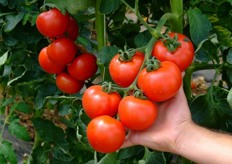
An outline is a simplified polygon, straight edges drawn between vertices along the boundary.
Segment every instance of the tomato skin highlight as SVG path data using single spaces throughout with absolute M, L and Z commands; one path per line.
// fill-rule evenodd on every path
M 66 38 L 60 38 L 56 40 L 55 41 L 48 45 L 47 52 L 49 59 L 58 65 L 59 65 L 63 66 L 68 64 L 72 62 L 74 59 L 77 51 L 77 47 L 74 42 L 70 39 Z
M 130 86 L 135 79 L 139 71 L 144 59 L 144 54 L 140 52 L 136 52 L 132 58 L 132 60 L 130 61 L 126 61 L 124 62 L 119 60 L 119 54 L 115 55 L 111 60 L 109 66 L 109 72 L 112 79 L 116 84 L 122 87 L 126 87 Z
M 158 110 L 155 104 L 149 100 L 140 99 L 133 96 L 129 96 L 125 97 L 121 100 L 119 105 L 118 112 L 120 120 L 123 124 L 123 125 L 132 130 L 138 130 L 136 131 L 144 130 L 148 128 L 153 125 L 154 122 L 156 121 L 158 113 Z
M 171 32 L 169 35 L 172 39 L 177 33 L 178 38 L 178 42 L 182 43 L 181 44 L 174 52 L 169 52 L 168 48 L 164 44 L 162 39 L 157 41 L 154 45 L 152 52 L 152 56 L 156 57 L 158 60 L 163 61 L 171 61 L 178 65 L 178 66 L 182 72 L 183 71 L 188 68 L 191 64 L 194 58 L 194 47 L 192 43 L 188 37 L 182 34 L 178 33 Z
M 146 71 L 146 68 L 143 69 L 138 76 L 138 86 L 143 92 L 146 97 L 153 101 L 158 102 L 162 102 L 167 100 L 175 96 L 181 86 L 182 82 L 182 77 L 181 72 L 177 65 L 169 61 L 163 61 L 165 62 L 161 62 L 161 65 L 159 69 L 149 72 Z
M 122 145 L 125 139 L 126 134 L 125 129 L 122 123 L 119 121 L 109 116 L 104 115 L 95 118 L 91 120 L 87 127 L 87 138 L 90 144 L 93 148 L 95 150 L 98 152 L 103 153 L 111 153 L 117 151 Z
M 45 47 L 40 51 L 39 55 L 38 60 L 41 68 L 46 72 L 50 74 L 56 74 L 62 72 L 65 68 L 65 66 L 61 66 L 57 65 L 48 58 L 47 51 L 47 47 Z
M 98 67 L 96 63 L 97 61 L 97 59 L 93 54 L 89 53 L 84 53 L 79 55 L 74 59 L 74 60 L 68 67 L 68 71 L 71 76 L 78 80 L 83 81 L 84 81 L 92 77 L 97 71 Z
M 55 8 L 53 8 L 49 10 L 41 13 L 38 16 L 36 20 L 36 25 L 39 32 L 45 36 L 50 37 L 55 37 L 63 34 L 67 30 L 69 23 L 69 15 L 67 12 L 65 16 L 57 9 Z
M 84 86 L 84 82 L 80 81 L 78 81 L 70 76 L 70 75 L 64 72 L 59 73 L 56 77 L 56 84 L 59 89 L 63 92 L 69 94 L 75 94 L 79 92 L 82 88 Z
M 93 85 L 85 90 L 85 91 L 82 98 L 82 102 L 83 108 L 88 117 L 93 118 L 103 115 L 115 116 L 118 110 L 118 106 L 120 101 L 121 101 L 121 96 L 117 92 L 107 93 L 103 91 L 102 90 L 102 86 L 98 85 Z

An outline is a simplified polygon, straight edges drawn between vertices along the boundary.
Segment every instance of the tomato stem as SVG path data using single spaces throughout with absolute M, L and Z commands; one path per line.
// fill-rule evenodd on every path
M 223 64 L 210 64 L 194 62 L 195 63 L 191 63 L 193 64 L 191 65 L 185 70 L 185 74 L 183 80 L 183 85 L 185 93 L 186 96 L 188 100 L 191 100 L 192 96 L 191 85 L 191 80 L 193 72 L 195 72 L 201 70 L 215 69 L 220 70 L 225 70 L 232 69 L 232 65 L 226 63 L 222 65 Z
M 135 0 L 135 8 L 132 8 L 125 0 L 121 0 L 121 2 L 125 4 L 132 12 L 134 12 L 139 20 L 143 25 L 144 26 L 146 27 L 149 32 L 150 32 L 153 37 L 158 38 L 159 36 L 159 32 L 157 32 L 157 30 L 153 28 L 147 23 L 145 22 L 143 18 L 139 12 L 139 0 Z
M 95 10 L 95 16 L 96 20 L 95 21 L 96 31 L 97 35 L 98 51 L 102 49 L 102 47 L 106 45 L 106 38 L 105 36 L 106 32 L 104 31 L 106 31 L 105 27 L 106 29 L 105 24 L 105 15 L 101 13 L 100 13 L 99 9 L 100 9 L 101 0 L 96 0 L 95 8 L 96 12 Z
M 174 32 L 183 33 L 183 0 L 170 0 L 171 10 L 171 12 L 173 15 L 170 20 L 171 26 L 171 30 Z

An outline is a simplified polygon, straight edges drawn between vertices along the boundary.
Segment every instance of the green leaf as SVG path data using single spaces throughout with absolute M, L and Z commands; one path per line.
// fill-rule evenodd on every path
M 163 155 L 162 152 L 155 151 L 151 151 L 147 148 L 145 148 L 145 153 L 143 159 L 143 160 L 145 163 L 146 164 L 153 164 L 154 162 L 155 160 L 156 162 L 157 163 L 165 163 L 166 160 Z
M 116 164 L 117 162 L 117 153 L 116 152 L 114 153 L 110 153 L 105 155 L 97 164 L 108 164 L 108 163 L 112 164 Z
M 67 143 L 64 131 L 59 127 L 55 126 L 51 121 L 39 118 L 35 118 L 37 119 L 33 119 L 32 121 L 36 131 L 41 139 L 46 142 L 51 142 L 56 144 L 57 145 L 64 147 L 68 145 L 68 143 Z
M 17 160 L 16 155 L 14 151 L 14 149 L 11 143 L 5 140 L 4 141 L 3 140 L 1 144 L 0 142 L 0 154 L 2 154 L 7 161 L 12 164 L 17 164 Z
M 203 126 L 219 130 L 223 130 L 227 131 L 232 128 L 230 123 L 232 118 L 232 111 L 227 100 L 227 96 L 228 94 L 225 90 L 218 87 L 214 87 L 212 93 L 211 91 L 204 95 L 201 95 L 197 97 L 191 102 L 190 107 L 192 113 L 192 117 L 195 122 Z
M 20 12 L 16 15 L 7 15 L 6 17 L 6 21 L 7 21 L 4 27 L 4 31 L 7 32 L 12 31 L 16 26 L 23 18 L 24 17 L 24 13 L 22 12 Z
M 231 64 L 232 64 L 232 47 L 229 51 L 227 56 L 226 57 L 228 63 Z
M 56 94 L 57 90 L 57 88 L 55 84 L 49 83 L 43 83 L 45 84 L 41 84 L 39 87 L 38 85 L 38 89 L 37 87 L 38 91 L 35 98 L 35 107 L 36 109 L 40 109 L 44 106 L 46 98 L 48 97 L 46 96 L 51 96 Z
M 6 164 L 7 162 L 7 161 L 2 153 L 1 155 L 0 153 L 0 163 L 2 164 Z
M 9 132 L 13 135 L 17 136 L 16 137 L 21 139 L 25 141 L 30 141 L 31 139 L 31 138 L 26 128 L 23 126 L 19 124 L 19 120 L 16 119 L 11 122 L 10 123 L 8 129 L 9 127 Z
M 214 59 L 219 62 L 219 59 L 217 53 L 217 48 L 210 40 L 206 40 L 202 45 L 200 49 L 196 54 L 196 59 L 207 62 Z
M 212 26 L 206 15 L 203 14 L 200 9 L 196 8 L 188 10 L 188 14 L 190 29 L 190 33 L 192 41 L 197 45 L 203 40 L 209 37 L 210 31 L 212 30 Z
M 232 108 L 232 87 L 229 91 L 228 95 L 227 96 L 227 102 L 229 103 L 231 110 Z
M 229 30 L 223 27 L 218 25 L 219 26 L 214 26 L 214 31 L 216 32 L 218 40 L 221 44 L 227 47 L 232 47 L 232 32 Z
M 54 158 L 64 162 L 68 162 L 72 161 L 74 157 L 68 152 L 60 147 L 56 147 L 58 146 L 54 147 L 53 147 L 51 151 L 52 155 Z
M 4 65 L 7 60 L 9 51 L 6 51 L 0 58 L 0 66 Z
M 117 54 L 120 49 L 118 47 L 114 46 L 105 46 L 99 51 L 98 55 L 101 63 L 105 65 L 106 66 L 108 66 L 109 63 L 112 58 Z
M 116 10 L 117 9 L 118 9 L 120 2 L 119 0 L 102 0 L 101 3 L 100 8 L 100 12 L 104 14 L 108 14 Z
M 22 72 L 19 76 L 18 76 L 8 81 L 7 86 L 11 86 L 13 82 L 15 82 L 19 80 L 25 75 L 27 71 L 25 67 L 24 68 L 23 74 Z
M 137 156 L 140 152 L 144 151 L 144 147 L 142 146 L 133 146 L 131 147 L 130 147 L 122 149 L 119 150 L 117 158 L 120 160 L 128 159 L 134 156 Z
M 80 11 L 83 11 L 87 9 L 91 6 L 93 5 L 93 0 L 46 0 L 45 6 L 46 5 L 51 7 L 55 7 L 59 9 L 64 13 L 66 9 L 70 14 L 77 14 L 79 10 Z
M 32 152 L 32 160 L 29 162 L 33 163 L 38 164 L 44 164 L 49 162 L 47 160 L 48 156 L 49 152 L 50 154 L 50 150 L 51 148 L 47 146 L 47 143 L 43 144 L 43 146 L 39 145 L 34 148 Z
M 147 45 L 147 44 L 150 40 L 152 36 L 148 30 L 147 30 L 145 31 L 144 31 L 140 33 L 139 33 L 136 35 L 134 40 L 136 48 L 137 47 L 142 47 L 146 45 Z
M 31 108 L 27 103 L 23 102 L 19 102 L 16 106 L 16 110 L 21 111 L 19 112 L 27 113 L 27 114 L 31 113 Z

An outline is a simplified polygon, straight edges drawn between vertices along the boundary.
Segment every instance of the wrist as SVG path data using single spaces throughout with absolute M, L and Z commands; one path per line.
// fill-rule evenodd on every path
M 189 121 L 184 123 L 184 124 L 180 130 L 179 133 L 174 142 L 171 152 L 173 152 L 173 153 L 181 155 L 182 154 L 182 150 L 184 150 L 185 142 L 188 142 L 189 138 L 191 138 L 192 135 L 194 135 L 195 129 L 199 126 L 197 125 L 191 120 Z

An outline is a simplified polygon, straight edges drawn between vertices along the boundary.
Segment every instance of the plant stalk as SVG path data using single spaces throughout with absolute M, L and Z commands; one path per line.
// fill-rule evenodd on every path
M 95 24 L 97 36 L 97 43 L 98 51 L 100 51 L 103 47 L 104 46 L 106 45 L 106 37 L 105 16 L 104 14 L 100 13 L 100 8 L 101 0 L 96 0 L 95 9 L 96 10 L 95 13 L 95 19 L 96 17 Z
M 176 17 L 172 17 L 170 20 L 171 26 L 172 26 L 171 28 L 173 29 L 170 29 L 174 32 L 183 33 L 183 0 L 170 0 L 171 10 L 171 14 L 172 12 L 175 16 Z

